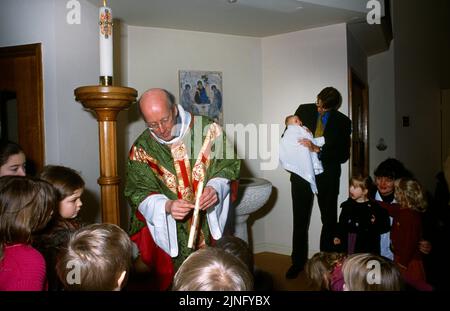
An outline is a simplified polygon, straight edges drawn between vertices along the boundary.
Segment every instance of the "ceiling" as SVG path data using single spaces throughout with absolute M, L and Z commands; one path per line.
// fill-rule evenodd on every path
M 367 12 L 371 10 L 366 8 L 367 0 L 307 0 L 303 1 L 295 0 L 238 0 L 234 3 L 229 3 L 230 0 L 106 0 L 112 10 L 114 18 L 119 19 L 128 25 L 189 30 L 196 31 L 258 37 L 263 37 L 339 23 L 359 22 L 366 19 Z M 87 0 L 99 7 L 103 1 L 97 0 Z

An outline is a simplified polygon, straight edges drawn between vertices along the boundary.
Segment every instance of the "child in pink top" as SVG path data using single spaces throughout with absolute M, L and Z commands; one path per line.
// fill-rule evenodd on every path
M 52 215 L 57 209 L 58 196 L 52 186 L 46 182 L 21 176 L 5 176 L 0 178 L 0 291 L 40 291 L 46 289 L 46 271 L 44 257 L 30 245 L 32 234 L 37 231 L 42 230 L 49 221 Z
M 307 262 L 305 266 L 305 271 L 308 284 L 311 290 L 322 291 L 326 290 L 337 291 L 342 291 L 344 282 L 342 272 L 342 265 L 345 258 L 345 254 L 333 252 L 319 252 L 312 256 Z

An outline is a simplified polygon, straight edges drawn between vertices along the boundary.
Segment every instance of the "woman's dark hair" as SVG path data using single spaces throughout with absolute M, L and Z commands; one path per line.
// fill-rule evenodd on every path
M 337 110 L 341 105 L 342 101 L 342 97 L 339 91 L 333 87 L 325 87 L 317 96 L 317 98 L 321 100 L 323 104 L 323 108 L 326 109 L 332 109 Z
M 10 141 L 4 141 L 2 140 L 0 144 L 0 166 L 4 165 L 8 160 L 11 155 L 19 154 L 20 153 L 24 153 L 23 148 L 22 150 L 21 146 L 14 142 Z
M 394 180 L 405 177 L 406 178 L 413 178 L 413 174 L 408 170 L 405 167 L 402 162 L 394 158 L 388 158 L 379 164 L 377 168 L 375 169 L 374 173 L 375 177 L 386 177 L 390 178 Z

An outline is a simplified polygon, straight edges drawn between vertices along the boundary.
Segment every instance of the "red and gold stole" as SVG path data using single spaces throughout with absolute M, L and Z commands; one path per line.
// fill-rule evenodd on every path
M 194 203 L 195 193 L 200 182 L 206 183 L 205 176 L 211 160 L 211 148 L 216 138 L 222 135 L 222 129 L 215 123 L 211 123 L 209 127 L 201 148 L 192 169 L 191 167 L 188 153 L 184 142 L 180 141 L 171 145 L 170 148 L 175 169 L 176 175 L 172 173 L 162 165 L 154 158 L 146 153 L 144 149 L 135 147 L 131 150 L 130 159 L 141 162 L 146 163 L 154 173 L 168 188 L 171 192 L 177 195 L 178 199 L 182 199 Z M 200 233 L 197 242 L 197 247 L 203 247 L 205 242 L 203 234 L 200 229 Z M 189 226 L 193 218 L 191 216 L 188 222 Z
M 191 171 L 189 159 L 185 145 L 182 141 L 171 145 L 171 152 L 174 162 L 174 166 L 176 171 L 178 183 L 177 187 L 178 193 L 178 197 L 190 202 L 194 203 L 195 194 L 200 182 L 205 183 L 206 172 L 209 166 L 211 158 L 211 148 L 214 140 L 222 134 L 222 129 L 215 123 L 209 124 L 209 126 L 206 136 L 196 160 L 196 161 Z M 200 230 L 197 242 L 196 248 L 201 248 L 205 246 L 204 236 L 201 230 Z M 192 217 L 190 217 L 189 222 L 190 225 L 192 221 Z

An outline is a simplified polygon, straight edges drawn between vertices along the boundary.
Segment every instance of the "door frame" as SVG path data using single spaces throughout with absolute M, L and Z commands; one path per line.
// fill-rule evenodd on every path
M 358 120 L 358 128 L 356 129 L 352 127 L 352 139 L 350 161 L 349 173 L 349 177 L 352 177 L 353 173 L 353 141 L 354 133 L 358 133 L 361 132 L 361 136 L 364 143 L 364 152 L 363 150 L 364 165 L 362 173 L 365 177 L 370 175 L 369 168 L 369 108 L 368 85 L 360 78 L 353 68 L 349 67 L 348 70 L 348 79 L 349 101 L 349 116 L 352 121 L 352 126 L 354 121 L 353 110 L 353 83 L 359 83 L 362 87 L 362 115 L 360 120 Z
M 0 91 L 8 91 L 16 93 L 18 120 L 18 142 L 21 146 L 26 154 L 27 160 L 31 162 L 35 171 L 40 171 L 44 165 L 45 159 L 45 140 L 43 96 L 42 53 L 42 47 L 41 43 L 16 46 L 0 47 L 0 66 L 5 65 L 6 70 L 0 70 Z

